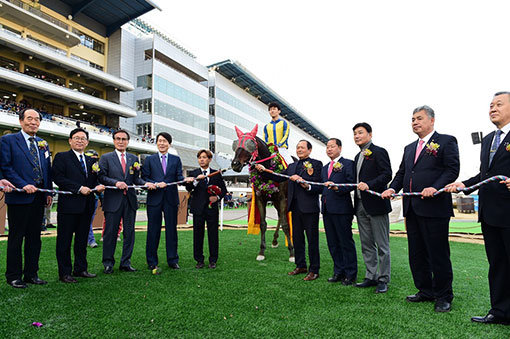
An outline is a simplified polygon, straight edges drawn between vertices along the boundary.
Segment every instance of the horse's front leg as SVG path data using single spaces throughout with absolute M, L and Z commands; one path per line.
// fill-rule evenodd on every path
M 266 214 L 266 202 L 264 198 L 262 197 L 257 197 L 256 199 L 256 203 L 259 210 L 260 218 L 260 227 L 261 237 L 260 250 L 258 255 L 256 259 L 259 261 L 261 261 L 265 259 L 266 242 L 265 238 L 265 234 L 267 229 Z
M 295 262 L 294 249 L 290 230 L 290 226 L 287 219 L 287 200 L 285 195 L 280 194 L 278 205 L 279 224 L 281 222 L 282 229 L 287 239 L 289 254 L 289 262 Z

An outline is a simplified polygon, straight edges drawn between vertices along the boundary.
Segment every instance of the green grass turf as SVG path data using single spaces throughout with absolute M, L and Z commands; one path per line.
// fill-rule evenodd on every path
M 509 338 L 510 328 L 499 325 L 483 325 L 470 323 L 470 315 L 485 315 L 489 306 L 486 259 L 483 245 L 451 242 L 455 296 L 452 312 L 445 314 L 434 313 L 432 303 L 411 304 L 405 301 L 405 296 L 416 292 L 409 269 L 407 255 L 407 243 L 405 238 L 391 238 L 392 262 L 392 280 L 388 294 L 374 295 L 373 288 L 363 289 L 326 282 L 332 271 L 332 262 L 328 252 L 324 233 L 320 233 L 321 275 L 317 281 L 303 282 L 303 275 L 292 277 L 285 274 L 295 266 L 288 262 L 288 251 L 283 245 L 276 249 L 268 248 L 266 261 L 260 262 L 255 261 L 259 242 L 259 236 L 247 236 L 245 230 L 226 230 L 220 233 L 220 257 L 217 270 L 195 269 L 192 257 L 192 231 L 179 231 L 179 249 L 181 270 L 172 271 L 164 263 L 164 246 L 160 246 L 161 275 L 153 276 L 145 267 L 145 233 L 137 233 L 132 265 L 139 269 L 136 273 L 119 272 L 116 265 L 114 275 L 101 274 L 101 248 L 88 249 L 89 271 L 100 274 L 96 279 L 79 279 L 79 283 L 71 285 L 58 282 L 55 255 L 55 238 L 44 238 L 40 263 L 40 277 L 50 282 L 44 286 L 31 286 L 24 290 L 16 290 L 4 283 L 0 284 L 0 338 L 23 337 L 169 337 L 211 338 L 302 337 L 396 337 L 437 338 L 480 337 Z M 360 267 L 359 280 L 364 277 L 364 268 L 360 254 L 359 237 L 355 236 Z M 0 241 L 0 253 L 5 254 L 6 242 Z M 40 328 L 31 327 L 32 322 L 40 322 L 45 325 Z M 5 260 L 0 260 L 0 272 L 5 272 Z M 117 248 L 116 259 L 121 255 Z
M 481 234 L 481 227 L 479 222 L 450 221 L 450 233 L 462 233 Z M 225 220 L 224 223 L 226 225 L 247 225 L 248 221 L 245 219 Z M 390 230 L 395 231 L 405 231 L 405 226 L 403 222 L 390 224 Z M 269 226 L 277 226 L 277 220 L 268 219 L 267 222 Z M 319 228 L 324 228 L 323 223 L 321 219 L 319 222 Z M 357 230 L 357 223 L 353 223 L 353 228 Z M 147 222 L 141 222 L 140 225 L 145 225 Z

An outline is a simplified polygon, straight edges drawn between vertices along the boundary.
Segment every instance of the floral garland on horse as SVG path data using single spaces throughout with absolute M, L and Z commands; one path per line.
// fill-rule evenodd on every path
M 253 164 L 250 168 L 250 176 L 249 180 L 253 185 L 255 193 L 258 196 L 265 195 L 269 198 L 271 198 L 273 194 L 279 192 L 279 183 L 262 177 L 262 174 L 255 169 Z M 286 169 L 287 165 L 278 151 L 278 147 L 272 143 L 267 145 L 270 152 L 272 156 L 270 163 L 269 169 L 277 173 L 281 173 Z

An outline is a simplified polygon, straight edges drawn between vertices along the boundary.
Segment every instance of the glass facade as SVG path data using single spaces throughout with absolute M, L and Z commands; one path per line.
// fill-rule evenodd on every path
M 227 127 L 221 124 L 217 123 L 216 124 L 216 134 L 225 138 L 230 139 L 232 140 L 237 139 L 235 129 L 230 127 Z
M 232 148 L 232 144 L 228 145 L 217 141 L 216 144 L 216 152 L 220 152 L 228 154 L 233 154 Z
M 209 127 L 208 126 L 209 122 L 207 118 L 201 117 L 192 113 L 174 106 L 170 104 L 164 102 L 160 100 L 155 99 L 154 104 L 154 113 L 157 115 L 174 120 L 193 127 L 204 131 L 208 131 Z
M 215 115 L 217 117 L 230 122 L 241 128 L 252 130 L 256 123 L 242 117 L 237 114 L 230 111 L 224 108 L 219 105 L 216 105 Z M 270 117 L 266 116 L 265 118 L 269 123 Z M 259 130 L 261 127 L 263 126 L 259 126 Z M 263 121 L 265 120 L 259 119 Z
M 178 100 L 193 106 L 206 112 L 208 112 L 208 99 L 204 98 L 181 87 L 159 76 L 155 75 L 154 89 L 159 92 L 174 98 Z
M 225 91 L 220 88 L 216 88 L 216 97 L 220 100 L 235 108 L 239 109 L 241 111 L 262 121 L 268 120 L 268 115 L 264 112 L 256 109 L 240 100 Z
M 195 146 L 199 148 L 208 148 L 209 142 L 208 137 L 202 137 L 179 130 L 163 125 L 158 124 L 154 123 L 154 130 L 153 135 L 156 135 L 161 132 L 168 132 L 172 137 L 175 141 L 186 144 Z

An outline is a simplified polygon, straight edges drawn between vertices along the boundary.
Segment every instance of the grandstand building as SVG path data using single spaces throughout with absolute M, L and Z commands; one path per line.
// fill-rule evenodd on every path
M 278 102 L 281 107 L 281 117 L 289 123 L 290 128 L 289 143 L 289 153 L 295 156 L 295 148 L 299 140 L 305 139 L 311 142 L 313 146 L 312 157 L 320 159 L 325 158 L 325 148 L 328 138 L 325 134 L 284 99 L 260 80 L 237 61 L 226 60 L 209 66 L 209 92 L 211 96 L 209 109 L 210 115 L 210 128 L 211 132 L 210 148 L 216 152 L 225 155 L 232 154 L 232 140 L 237 139 L 234 126 L 238 126 L 244 131 L 252 130 L 254 126 L 258 123 L 258 136 L 264 140 L 263 128 L 271 119 L 268 112 L 268 105 L 272 102 Z
M 128 2 L 120 0 L 41 0 L 37 1 L 21 0 L 0 0 L 0 133 L 5 134 L 19 130 L 17 111 L 25 107 L 37 108 L 44 115 L 39 134 L 48 141 L 53 153 L 68 149 L 67 137 L 70 131 L 77 126 L 85 127 L 90 133 L 90 148 L 94 148 L 101 154 L 112 149 L 111 131 L 119 127 L 119 118 L 137 117 L 134 107 L 121 104 L 121 96 L 134 90 L 133 82 L 122 77 L 120 71 L 123 65 L 119 52 L 119 28 L 127 22 L 157 7 L 150 0 L 132 0 Z M 140 140 L 131 140 L 130 149 L 139 152 L 155 152 L 155 145 Z

